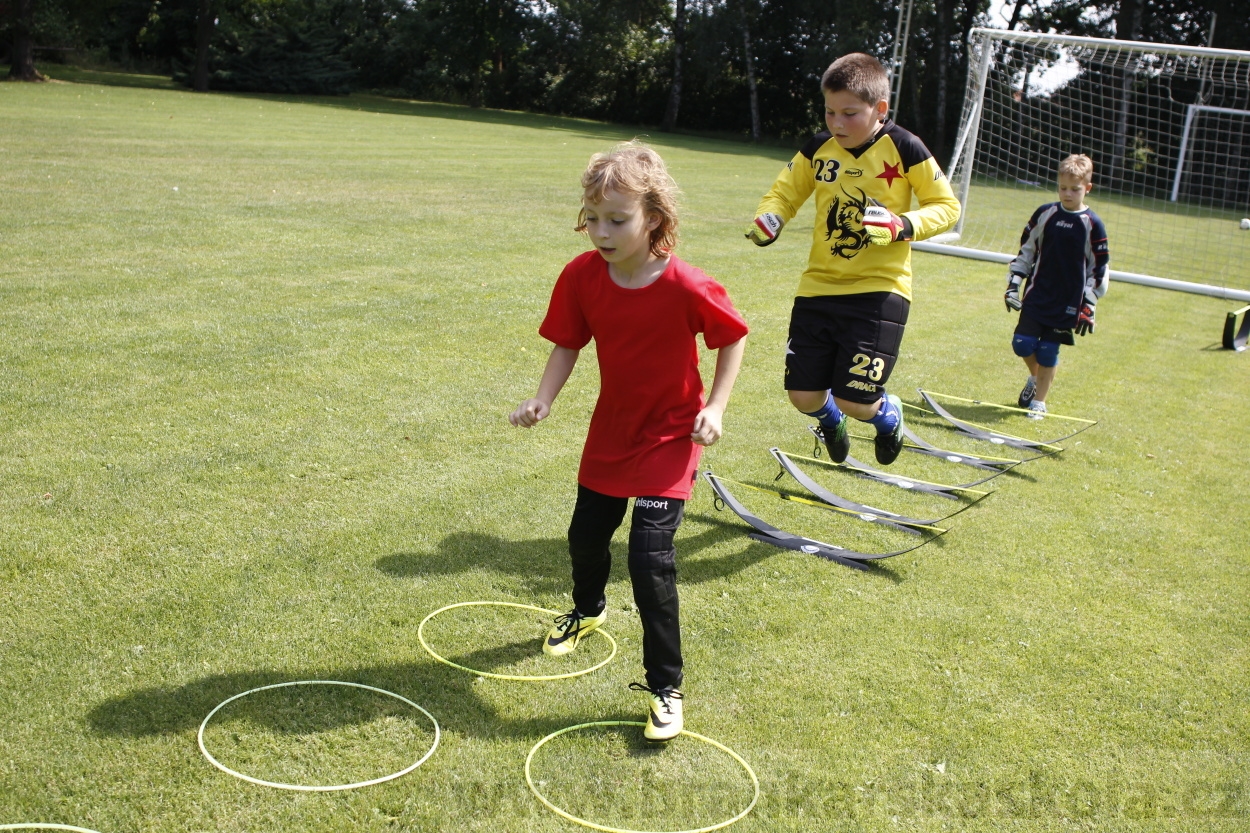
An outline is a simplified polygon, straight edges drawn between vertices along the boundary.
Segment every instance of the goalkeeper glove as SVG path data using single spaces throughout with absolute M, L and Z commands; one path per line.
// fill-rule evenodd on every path
M 1097 299 L 1092 290 L 1087 288 L 1084 294 L 1082 304 L 1078 313 L 1077 322 L 1075 329 L 1076 334 L 1083 336 L 1089 333 L 1093 333 L 1095 328 L 1095 322 L 1094 318 Z
M 1010 273 L 1009 276 L 1007 289 L 1004 295 L 1005 304 L 1008 312 L 1019 311 L 1022 307 L 1022 302 L 1020 294 L 1023 276 L 1015 273 Z
M 772 213 L 763 213 L 755 218 L 745 232 L 745 236 L 758 246 L 766 246 L 775 241 L 784 225 L 784 221 L 779 215 Z
M 898 240 L 906 239 L 906 227 L 903 220 L 874 199 L 873 204 L 866 209 L 863 215 L 862 225 L 871 243 L 878 245 L 887 245 Z

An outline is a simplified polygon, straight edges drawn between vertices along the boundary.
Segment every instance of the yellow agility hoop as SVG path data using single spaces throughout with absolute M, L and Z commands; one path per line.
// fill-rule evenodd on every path
M 419 625 L 417 634 L 419 642 L 426 652 L 436 660 L 451 667 L 483 677 L 517 681 L 544 681 L 573 678 L 584 675 L 604 667 L 614 658 L 617 652 L 617 643 L 606 631 L 596 628 L 590 635 L 600 634 L 610 643 L 611 650 L 607 658 L 597 664 L 585 669 L 561 674 L 547 675 L 509 675 L 483 671 L 460 665 L 445 658 L 434 651 L 426 641 L 424 635 L 424 628 L 429 621 L 440 613 L 460 607 L 485 606 L 509 607 L 530 610 L 558 616 L 560 612 L 530 605 L 509 602 L 491 601 L 471 601 L 447 605 L 427 615 Z
M 531 764 L 535 755 L 543 745 L 561 735 L 581 729 L 600 726 L 632 726 L 645 727 L 647 723 L 634 721 L 602 721 L 574 725 L 554 732 L 541 739 L 530 751 L 525 762 L 525 778 L 531 792 L 549 809 L 566 820 L 605 833 L 653 833 L 649 831 L 637 831 L 598 824 L 575 816 L 557 807 L 539 792 L 532 778 Z M 725 828 L 743 819 L 755 807 L 760 795 L 760 788 L 757 776 L 748 763 L 731 749 L 712 739 L 687 730 L 682 730 L 680 734 L 706 743 L 726 753 L 742 766 L 753 784 L 753 796 L 747 807 L 734 817 L 714 825 L 673 833 L 707 833 Z
M 441 731 L 438 722 L 430 712 L 414 702 L 396 693 L 364 684 L 340 681 L 306 680 L 273 684 L 259 687 L 234 695 L 216 706 L 204 719 L 199 728 L 197 740 L 200 751 L 209 762 L 222 771 L 239 779 L 257 785 L 286 790 L 308 792 L 324 792 L 348 790 L 374 785 L 398 778 L 420 767 L 435 751 L 439 743 Z M 278 688 L 305 685 L 324 685 L 356 688 L 381 694 L 401 701 L 429 718 L 434 727 L 434 740 L 429 750 L 416 762 L 396 772 L 366 781 L 340 785 L 301 785 L 267 781 L 238 772 L 222 764 L 209 753 L 204 742 L 205 728 L 213 716 L 226 705 L 250 694 Z

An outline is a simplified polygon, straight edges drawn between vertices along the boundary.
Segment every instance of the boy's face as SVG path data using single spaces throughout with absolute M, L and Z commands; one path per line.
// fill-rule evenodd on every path
M 1083 207 L 1085 197 L 1092 189 L 1092 182 L 1071 174 L 1060 173 L 1058 177 L 1058 192 L 1061 204 L 1064 209 L 1075 212 Z
M 852 149 L 864 144 L 876 134 L 888 111 L 888 102 L 884 100 L 879 101 L 874 105 L 865 102 L 847 90 L 832 92 L 825 89 L 825 121 L 828 128 L 840 146 L 847 149 Z

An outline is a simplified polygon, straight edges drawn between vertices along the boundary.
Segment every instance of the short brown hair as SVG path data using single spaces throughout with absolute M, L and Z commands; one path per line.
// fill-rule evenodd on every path
M 839 58 L 832 63 L 823 74 L 821 82 L 822 89 L 829 92 L 840 92 L 845 90 L 871 106 L 880 101 L 889 101 L 890 85 L 888 72 L 878 59 L 865 53 L 850 53 Z
M 1072 154 L 1061 161 L 1058 167 L 1058 173 L 1073 176 L 1085 182 L 1092 182 L 1093 162 L 1086 154 Z
M 659 154 L 645 144 L 636 140 L 619 144 L 606 153 L 597 153 L 592 156 L 581 178 L 584 201 L 601 202 L 608 190 L 635 195 L 640 199 L 645 213 L 657 215 L 660 219 L 658 226 L 651 232 L 650 252 L 658 258 L 667 254 L 676 246 L 678 221 L 676 202 L 679 190 Z M 584 205 L 578 216 L 576 231 L 586 232 L 586 211 Z

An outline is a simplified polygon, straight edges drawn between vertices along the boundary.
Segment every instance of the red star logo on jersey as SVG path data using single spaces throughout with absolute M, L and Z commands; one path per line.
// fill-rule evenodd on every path
M 904 177 L 899 171 L 899 166 L 885 163 L 883 172 L 878 174 L 876 178 L 881 178 L 887 180 L 887 186 L 892 186 L 893 180 Z

